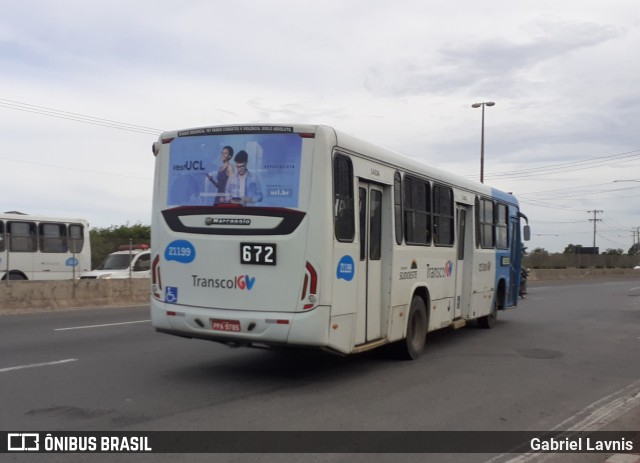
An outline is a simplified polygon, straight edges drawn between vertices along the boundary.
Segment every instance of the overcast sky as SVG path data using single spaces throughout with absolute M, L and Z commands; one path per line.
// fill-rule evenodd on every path
M 636 0 L 524 1 L 295 0 L 171 1 L 37 1 L 4 2 L 0 19 L 0 210 L 86 218 L 93 227 L 150 222 L 153 157 L 150 147 L 162 130 L 250 122 L 296 122 L 324 124 L 464 176 L 479 180 L 481 109 L 471 109 L 472 102 L 496 101 L 485 113 L 485 183 L 517 195 L 535 233 L 528 247 L 561 252 L 568 243 L 593 245 L 593 210 L 597 210 L 597 247 L 630 249 L 633 230 L 640 226 L 640 8 Z

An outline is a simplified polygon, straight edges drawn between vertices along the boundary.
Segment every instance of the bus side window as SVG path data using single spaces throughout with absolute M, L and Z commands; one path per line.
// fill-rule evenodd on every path
M 31 222 L 8 222 L 8 231 L 10 235 L 10 242 L 9 246 L 11 252 L 34 252 L 37 250 L 36 231 L 36 224 Z
M 347 157 L 342 155 L 336 155 L 334 159 L 334 219 L 335 235 L 337 240 L 347 242 L 353 242 L 355 233 L 354 199 L 353 176 L 353 168 L 351 160 Z
M 506 204 L 498 203 L 495 211 L 496 215 L 496 226 L 495 233 L 496 247 L 500 249 L 508 249 L 509 245 L 508 224 L 508 209 Z
M 57 223 L 41 223 L 39 226 L 40 248 L 42 252 L 49 253 L 67 253 L 67 232 L 65 224 Z
M 440 185 L 434 185 L 433 190 L 433 210 L 434 244 L 448 246 L 452 246 L 454 242 L 454 227 L 453 204 L 453 192 L 452 188 Z
M 479 220 L 480 244 L 482 248 L 495 248 L 495 233 L 494 210 L 494 204 L 492 200 L 486 199 L 480 199 Z
M 431 192 L 429 182 L 424 181 L 413 177 L 405 176 L 404 183 L 404 195 L 403 199 L 405 218 L 405 240 L 407 244 L 422 245 L 430 245 L 431 241 Z
M 5 235 L 4 222 L 0 221 L 0 252 L 3 252 L 5 249 Z
M 395 172 L 394 177 L 394 212 L 396 241 L 398 245 L 401 245 L 403 240 L 403 228 L 402 195 L 402 189 L 401 176 L 399 172 Z
M 81 253 L 83 248 L 84 242 L 84 229 L 82 225 L 78 224 L 70 224 L 69 227 L 69 251 L 76 253 Z

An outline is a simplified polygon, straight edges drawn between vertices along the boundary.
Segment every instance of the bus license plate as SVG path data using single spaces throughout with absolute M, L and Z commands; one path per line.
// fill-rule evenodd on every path
M 240 322 L 236 320 L 231 320 L 211 319 L 211 323 L 212 329 L 218 331 L 237 332 L 241 332 Z
M 241 264 L 276 265 L 276 244 L 258 243 L 240 243 Z

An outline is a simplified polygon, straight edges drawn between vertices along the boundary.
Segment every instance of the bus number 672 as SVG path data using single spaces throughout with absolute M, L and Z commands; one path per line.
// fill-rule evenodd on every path
M 241 263 L 244 264 L 271 265 L 276 265 L 276 244 L 256 243 L 240 243 L 241 257 Z

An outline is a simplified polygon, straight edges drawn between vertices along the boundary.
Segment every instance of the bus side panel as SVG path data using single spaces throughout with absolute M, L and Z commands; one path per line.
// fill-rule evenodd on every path
M 518 289 L 520 276 L 521 256 L 520 227 L 519 228 L 518 206 L 513 204 L 515 200 L 512 196 L 498 190 L 494 189 L 492 193 L 495 199 L 507 204 L 507 217 L 508 249 L 496 249 L 495 263 L 496 271 L 496 276 L 495 285 L 496 297 L 502 298 L 498 302 L 503 309 L 516 306 L 518 301 Z M 498 294 L 499 285 L 502 281 L 504 293 Z
M 509 207 L 509 277 L 507 289 L 507 294 L 505 307 L 514 307 L 518 305 L 519 287 L 521 275 L 522 247 L 520 232 L 520 221 L 518 215 L 518 208 L 511 205 Z

